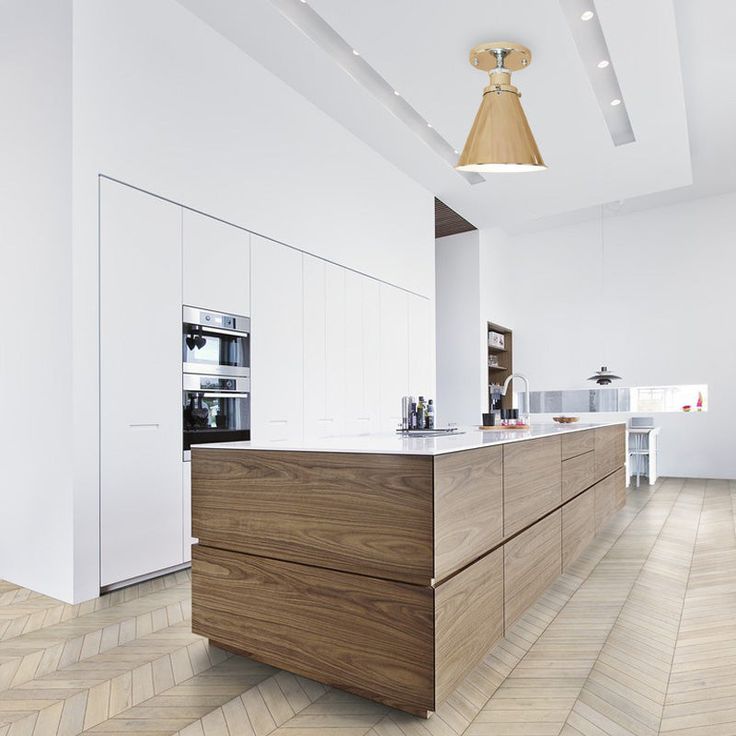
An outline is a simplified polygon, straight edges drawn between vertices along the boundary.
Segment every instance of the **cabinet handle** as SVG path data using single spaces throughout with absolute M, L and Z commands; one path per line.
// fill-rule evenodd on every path
M 368 416 L 361 416 L 357 417 L 357 420 L 362 421 L 366 421 L 370 420 L 370 417 Z
M 159 427 L 159 423 L 130 423 L 128 427 L 132 429 L 153 430 L 157 430 Z
M 272 419 L 267 421 L 272 424 L 284 424 L 288 423 L 288 419 Z

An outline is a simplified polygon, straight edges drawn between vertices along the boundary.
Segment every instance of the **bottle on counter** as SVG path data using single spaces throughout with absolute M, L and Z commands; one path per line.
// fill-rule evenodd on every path
M 411 406 L 410 413 L 409 429 L 414 430 L 418 428 L 417 421 L 417 404 L 412 401 L 410 405 Z
M 426 415 L 426 429 L 430 430 L 434 429 L 435 425 L 435 411 L 432 398 L 428 400 Z
M 425 429 L 426 405 L 423 396 L 419 396 L 416 410 L 417 420 L 417 429 Z

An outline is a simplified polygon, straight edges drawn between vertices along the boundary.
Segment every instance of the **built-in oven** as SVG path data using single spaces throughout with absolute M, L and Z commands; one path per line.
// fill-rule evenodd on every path
M 193 444 L 250 440 L 250 318 L 192 307 L 184 306 L 182 328 L 182 355 L 183 367 L 182 390 L 183 434 L 183 460 L 190 460 L 190 449 Z
M 182 357 L 184 373 L 208 374 L 250 377 L 250 318 L 207 310 L 184 305 L 182 325 Z
M 250 379 L 242 377 L 230 377 L 201 374 L 184 374 L 183 379 L 182 405 L 183 417 L 183 458 L 189 461 L 191 445 L 208 443 L 250 440 Z

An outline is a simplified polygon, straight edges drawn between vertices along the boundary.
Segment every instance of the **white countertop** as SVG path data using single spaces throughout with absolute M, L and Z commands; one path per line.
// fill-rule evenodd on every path
M 348 435 L 301 442 L 287 441 L 269 443 L 249 441 L 195 445 L 192 449 L 250 450 L 275 451 L 328 452 L 421 455 L 432 456 L 531 439 L 558 435 L 600 427 L 625 423 L 621 422 L 605 422 L 603 423 L 545 424 L 533 425 L 527 430 L 494 430 L 482 431 L 476 428 L 462 428 L 455 434 L 436 437 L 409 437 L 398 434 L 380 434 Z

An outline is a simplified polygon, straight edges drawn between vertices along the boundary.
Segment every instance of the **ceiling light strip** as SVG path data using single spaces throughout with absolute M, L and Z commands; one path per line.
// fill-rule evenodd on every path
M 561 6 L 585 69 L 615 147 L 636 141 L 624 99 L 609 51 L 601 23 L 593 0 L 559 0 Z
M 315 11 L 307 3 L 300 0 L 269 0 L 278 12 L 318 46 L 357 83 L 406 126 L 418 138 L 450 166 L 454 169 L 457 154 L 455 148 L 434 129 L 430 122 L 423 118 L 405 99 L 398 90 L 391 85 L 361 56 L 360 52 L 349 44 Z M 486 180 L 479 173 L 458 171 L 457 174 L 471 184 L 476 184 Z

